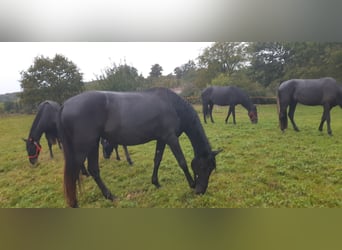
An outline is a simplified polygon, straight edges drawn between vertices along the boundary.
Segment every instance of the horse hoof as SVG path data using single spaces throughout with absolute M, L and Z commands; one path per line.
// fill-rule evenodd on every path
M 114 195 L 112 195 L 111 193 L 107 195 L 106 198 L 107 199 L 111 201 L 115 201 L 117 197 Z

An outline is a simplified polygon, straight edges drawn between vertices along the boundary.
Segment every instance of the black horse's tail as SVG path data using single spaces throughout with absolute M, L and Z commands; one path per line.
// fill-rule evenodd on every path
M 77 207 L 77 183 L 80 183 L 79 172 L 80 174 L 80 167 L 75 164 L 73 151 L 72 144 L 70 140 L 71 137 L 62 119 L 63 105 L 59 111 L 58 118 L 58 131 L 61 141 L 63 148 L 64 158 L 65 162 L 64 175 L 64 193 L 67 204 L 71 207 Z
M 281 107 L 281 103 L 279 91 L 277 91 L 277 108 L 279 120 L 279 125 L 281 130 L 284 131 L 286 128 L 287 130 L 288 125 L 288 121 L 286 113 L 286 109 L 284 112 Z

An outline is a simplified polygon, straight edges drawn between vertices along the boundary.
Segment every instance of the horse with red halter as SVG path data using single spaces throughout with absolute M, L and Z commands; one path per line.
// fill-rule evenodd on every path
M 38 160 L 39 155 L 41 151 L 40 139 L 43 133 L 45 133 L 46 140 L 47 140 L 50 153 L 50 157 L 53 158 L 52 146 L 58 142 L 59 148 L 61 148 L 57 129 L 57 122 L 58 114 L 60 106 L 57 102 L 47 100 L 39 104 L 37 113 L 35 118 L 32 124 L 29 134 L 28 139 L 23 139 L 25 142 L 29 160 L 31 164 L 35 164 Z

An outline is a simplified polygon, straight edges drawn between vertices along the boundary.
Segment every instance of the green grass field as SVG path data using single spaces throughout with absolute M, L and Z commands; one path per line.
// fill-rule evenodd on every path
M 217 169 L 212 173 L 206 195 L 198 196 L 189 188 L 184 176 L 170 150 L 166 148 L 159 172 L 159 179 L 162 187 L 158 190 L 151 183 L 155 142 L 128 148 L 135 165 L 129 166 L 125 159 L 123 149 L 119 148 L 122 161 L 116 161 L 113 156 L 109 161 L 100 156 L 101 175 L 108 188 L 119 198 L 114 202 L 105 200 L 96 184 L 91 177 L 84 178 L 79 198 L 79 207 L 116 207 L 125 208 L 160 207 L 182 208 L 203 207 L 224 207 L 235 208 L 260 207 L 342 207 L 342 201 L 342 112 L 341 108 L 333 108 L 332 113 L 332 124 L 333 136 L 327 136 L 325 125 L 323 133 L 317 131 L 323 107 L 298 106 L 295 116 L 300 132 L 293 131 L 291 126 L 284 134 L 278 129 L 276 105 L 258 105 L 259 123 L 253 126 L 249 121 L 246 110 L 238 106 L 236 112 L 237 125 L 224 123 L 227 107 L 214 107 L 215 124 L 203 124 L 205 130 L 213 149 L 224 149 L 217 157 Z M 63 193 L 63 174 L 64 162 L 62 152 L 54 146 L 55 159 L 50 159 L 45 136 L 41 140 L 43 150 L 40 156 L 39 165 L 33 168 L 28 161 L 24 142 L 20 139 L 27 137 L 34 115 L 14 115 L 0 118 L 0 207 L 44 207 L 53 208 L 66 206 Z M 192 147 L 186 136 L 181 135 L 181 144 L 189 166 L 193 156 Z M 203 122 L 200 105 L 196 107 Z

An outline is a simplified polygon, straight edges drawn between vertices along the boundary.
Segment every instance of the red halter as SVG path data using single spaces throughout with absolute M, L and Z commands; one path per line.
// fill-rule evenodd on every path
M 33 158 L 37 158 L 39 154 L 42 149 L 41 146 L 40 147 L 38 143 L 34 141 L 35 142 L 33 142 L 36 147 L 36 151 L 35 155 L 31 155 L 33 156 L 29 155 L 28 157 L 29 159 Z M 31 138 L 30 140 L 32 140 Z

